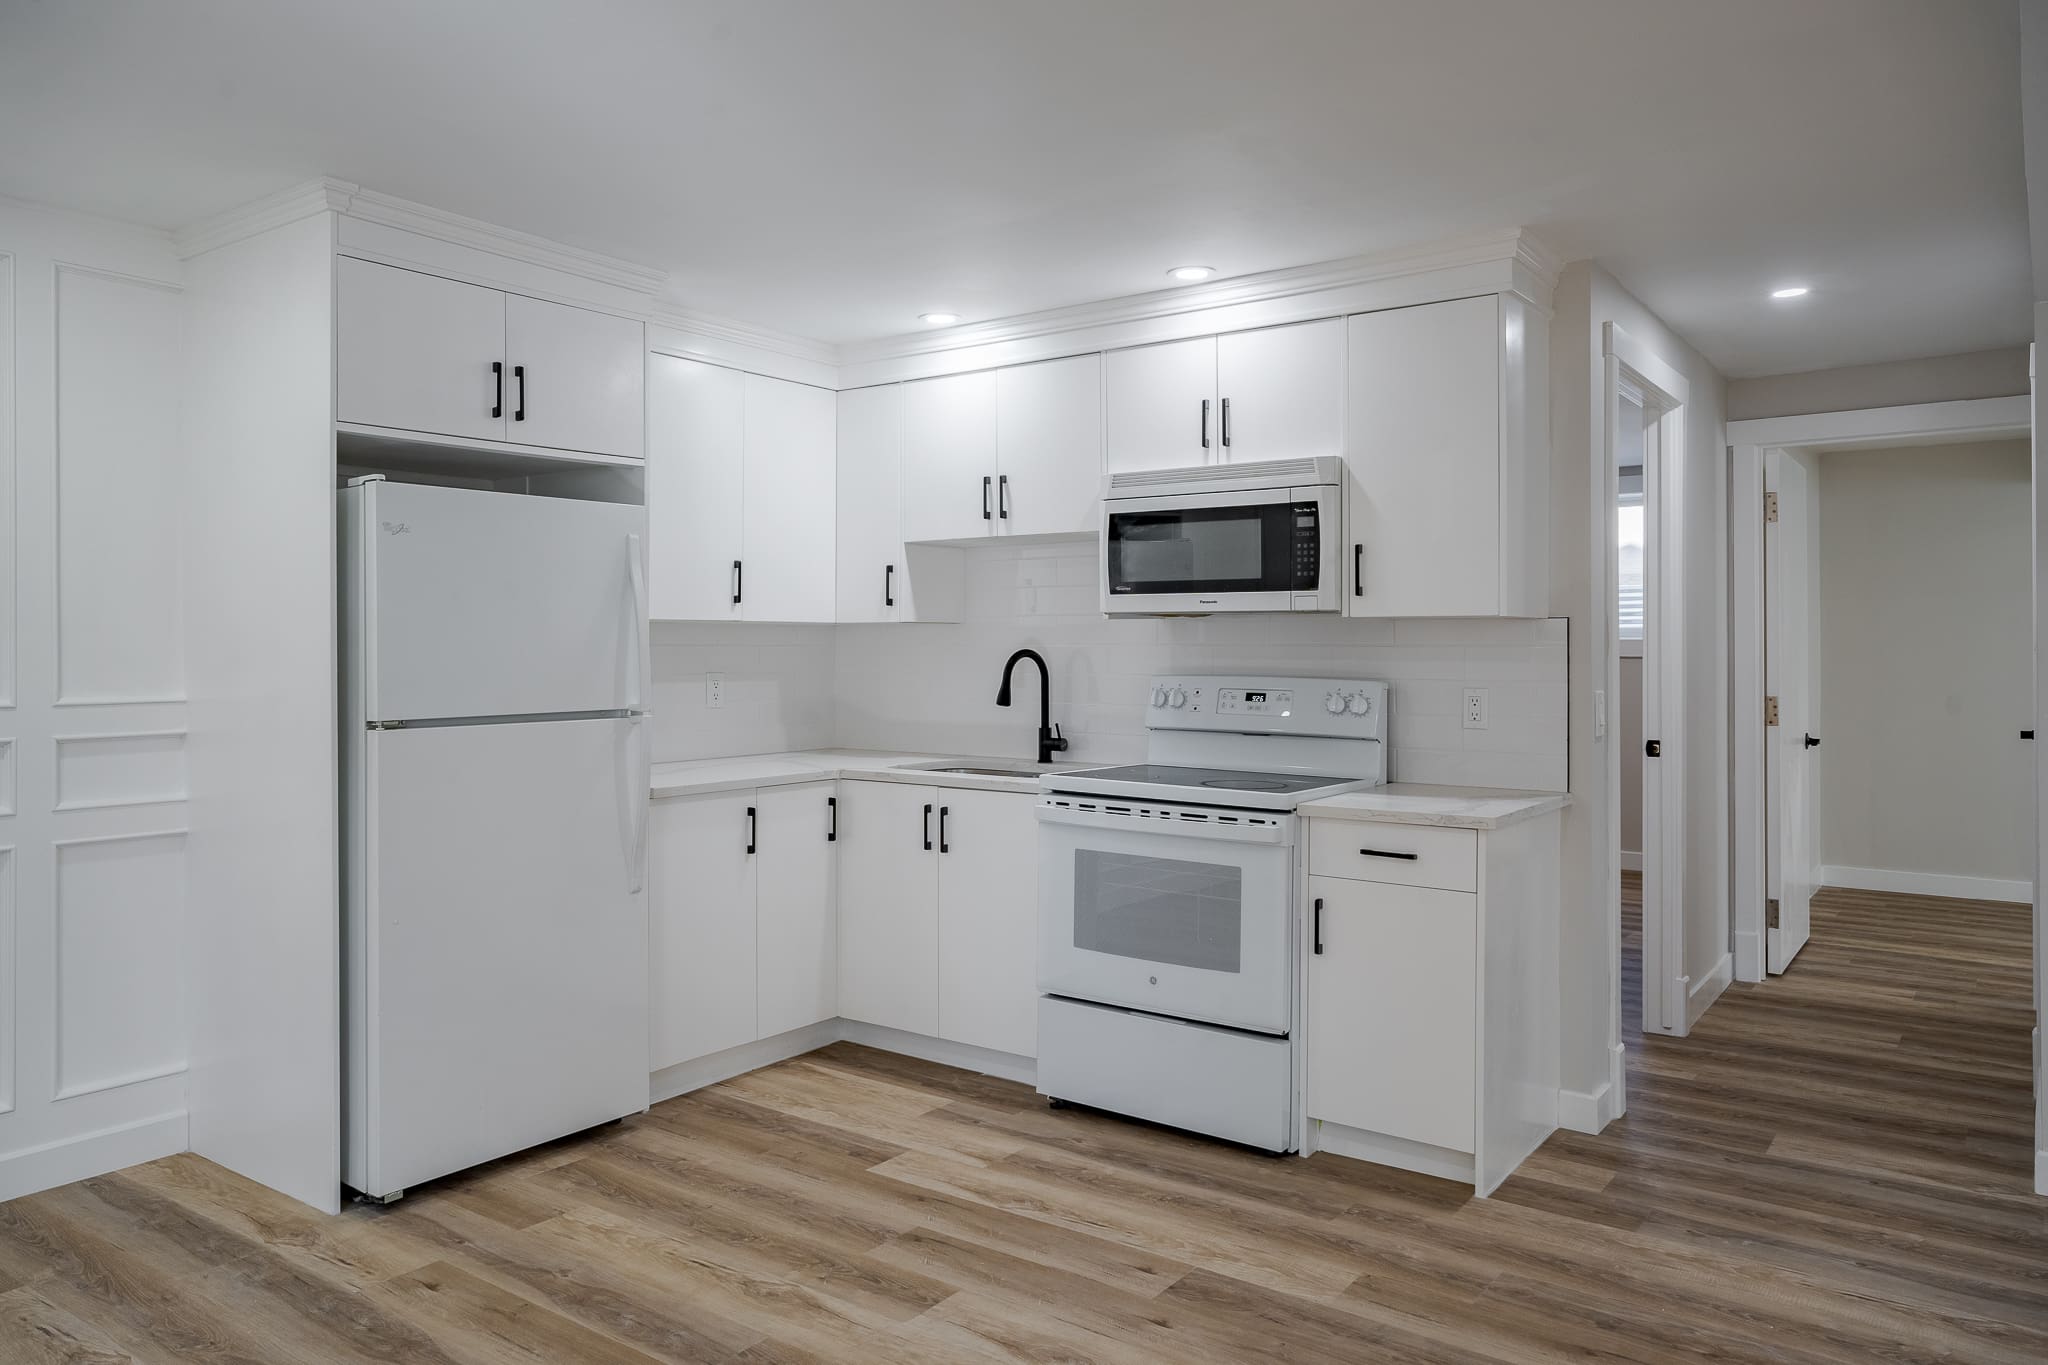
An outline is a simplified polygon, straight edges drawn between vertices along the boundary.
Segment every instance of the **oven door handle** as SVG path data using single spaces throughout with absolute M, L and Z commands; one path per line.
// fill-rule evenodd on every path
M 1205 818 L 1185 820 L 1131 813 L 1139 809 L 1171 813 L 1177 808 L 1142 803 L 1090 798 L 1090 804 L 1108 809 L 1081 809 L 1059 803 L 1069 798 L 1042 797 L 1037 814 L 1041 825 L 1100 830 L 1132 835 L 1150 835 L 1187 841 L 1274 845 L 1290 845 L 1294 842 L 1293 823 L 1283 812 L 1260 813 L 1280 816 L 1276 824 L 1229 823 L 1215 818 L 1218 812 L 1193 807 L 1191 813 Z

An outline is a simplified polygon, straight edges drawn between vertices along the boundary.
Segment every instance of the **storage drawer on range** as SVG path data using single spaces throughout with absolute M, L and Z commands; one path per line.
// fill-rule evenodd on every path
M 1309 862 L 1312 875 L 1468 892 L 1476 892 L 1477 834 L 1475 830 L 1417 825 L 1367 823 L 1340 819 L 1311 820 Z

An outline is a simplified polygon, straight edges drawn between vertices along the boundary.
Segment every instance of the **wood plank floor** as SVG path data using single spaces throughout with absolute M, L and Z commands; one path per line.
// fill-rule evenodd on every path
M 1785 979 L 1730 991 L 1688 1040 L 1630 1037 L 1630 1115 L 1597 1138 L 1560 1133 L 1491 1201 L 1447 1183 L 1331 1158 L 1277 1160 L 1087 1113 L 1048 1110 L 1028 1089 L 844 1044 L 658 1107 L 650 1114 L 418 1191 L 397 1206 L 323 1218 L 187 1155 L 0 1206 L 0 1362 L 402 1362 L 406 1365 L 1055 1361 L 1149 1362 L 2048 1361 L 2048 1202 L 2032 1197 L 2026 910 L 2006 905 L 1831 892 L 1815 902 L 1813 943 Z

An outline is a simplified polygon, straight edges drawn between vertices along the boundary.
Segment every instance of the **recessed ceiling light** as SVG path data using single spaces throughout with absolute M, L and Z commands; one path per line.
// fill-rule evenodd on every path
M 1774 289 L 1771 293 L 1772 298 L 1782 300 L 1800 298 L 1811 292 L 1809 286 L 1799 285 L 1793 285 Z
M 1184 282 L 1196 282 L 1208 279 L 1216 273 L 1213 267 L 1194 265 L 1185 265 L 1171 269 L 1168 273 L 1172 279 Z
M 959 322 L 959 315 L 949 312 L 928 312 L 920 315 L 920 320 L 928 325 L 935 326 L 945 326 Z

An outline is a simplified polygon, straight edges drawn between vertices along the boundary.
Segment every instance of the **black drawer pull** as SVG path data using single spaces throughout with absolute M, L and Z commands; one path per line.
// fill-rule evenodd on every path
M 502 418 L 503 408 L 504 380 L 503 365 L 502 361 L 493 361 L 491 367 L 494 378 L 495 391 L 494 402 L 489 415 L 494 418 Z
M 836 842 L 837 832 L 837 820 L 836 797 L 827 797 L 828 827 L 826 835 L 826 842 Z
M 1313 954 L 1322 955 L 1324 950 L 1321 932 L 1322 913 L 1325 901 L 1321 898 L 1315 898 L 1313 906 Z
M 753 855 L 757 850 L 757 808 L 749 805 L 746 809 L 747 827 L 747 833 L 746 854 Z
M 1414 862 L 1419 860 L 1419 853 L 1413 852 L 1392 851 L 1367 848 L 1360 848 L 1359 852 L 1361 856 L 1374 857 Z
M 931 835 L 931 817 L 934 808 L 932 804 L 928 803 L 923 806 L 923 851 L 930 851 L 933 846 Z

